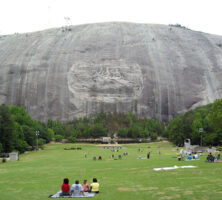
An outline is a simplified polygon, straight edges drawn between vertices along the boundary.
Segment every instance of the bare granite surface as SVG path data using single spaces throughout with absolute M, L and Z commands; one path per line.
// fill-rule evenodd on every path
M 24 106 L 28 112 L 33 118 L 43 121 L 50 119 L 66 121 L 77 117 L 88 116 L 97 112 L 132 112 L 142 117 L 154 118 L 164 121 L 168 121 L 177 115 L 195 107 L 210 103 L 222 97 L 222 36 L 212 35 L 181 28 L 162 25 L 125 23 L 112 23 L 92 24 L 53 29 L 31 33 L 0 36 L 0 103 Z

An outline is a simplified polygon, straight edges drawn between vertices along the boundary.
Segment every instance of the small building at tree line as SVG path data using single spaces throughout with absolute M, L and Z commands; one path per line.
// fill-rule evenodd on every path
M 9 152 L 9 157 L 10 161 L 18 161 L 19 158 L 18 155 L 19 157 L 18 152 L 11 152 L 10 154 Z

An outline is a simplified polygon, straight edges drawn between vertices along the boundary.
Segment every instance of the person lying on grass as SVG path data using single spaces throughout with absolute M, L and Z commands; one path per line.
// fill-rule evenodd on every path
M 61 189 L 62 189 L 62 193 L 61 191 L 60 196 L 69 196 L 70 195 L 69 190 L 70 192 L 69 179 L 68 178 L 64 178 L 64 179 Z
M 72 196 L 72 194 L 75 196 L 82 196 L 80 195 L 84 196 L 84 193 L 83 188 L 81 184 L 79 184 L 79 180 L 77 180 L 76 179 L 75 184 L 72 185 L 71 191 L 70 195 Z
M 90 186 L 90 191 L 89 192 L 99 193 L 99 183 L 98 183 L 96 178 L 93 178 L 93 182 Z

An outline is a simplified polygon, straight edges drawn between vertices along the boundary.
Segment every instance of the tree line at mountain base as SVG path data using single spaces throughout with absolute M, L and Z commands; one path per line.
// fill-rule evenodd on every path
M 202 144 L 204 146 L 222 146 L 222 100 L 216 100 L 214 103 L 199 107 L 184 114 L 180 115 L 172 120 L 166 125 L 157 120 L 137 117 L 131 113 L 98 113 L 92 116 L 75 119 L 68 122 L 64 122 L 49 120 L 45 123 L 32 119 L 28 114 L 23 107 L 4 105 L 0 105 L 0 153 L 5 152 L 18 151 L 22 153 L 28 150 L 34 150 L 36 146 L 43 147 L 43 145 L 52 141 L 60 142 L 64 139 L 73 143 L 80 139 L 107 137 L 130 138 L 137 140 L 138 139 L 145 139 L 143 141 L 148 138 L 152 141 L 154 141 L 160 136 L 165 137 L 178 146 L 183 146 L 185 138 L 190 138 L 193 144 Z

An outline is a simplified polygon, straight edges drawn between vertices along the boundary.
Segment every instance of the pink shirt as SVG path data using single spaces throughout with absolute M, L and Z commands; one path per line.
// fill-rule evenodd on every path
M 89 188 L 88 184 L 84 184 L 84 191 L 88 191 L 89 189 Z

